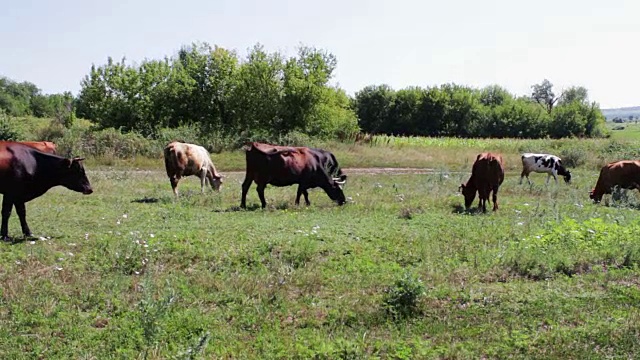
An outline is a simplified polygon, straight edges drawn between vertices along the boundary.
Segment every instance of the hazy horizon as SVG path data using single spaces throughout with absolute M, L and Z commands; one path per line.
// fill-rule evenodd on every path
M 549 78 L 557 94 L 569 86 L 583 86 L 589 90 L 589 97 L 603 108 L 620 108 L 640 105 L 633 86 L 640 81 L 640 74 L 635 69 L 633 44 L 640 34 L 635 14 L 640 13 L 640 3 L 618 0 L 605 3 L 592 0 L 556 2 L 544 0 L 535 3 L 519 4 L 504 0 L 495 0 L 484 3 L 462 0 L 443 3 L 400 0 L 391 3 L 378 0 L 343 2 L 332 0 L 318 3 L 278 0 L 268 3 L 257 1 L 219 1 L 187 0 L 179 3 L 143 0 L 135 3 L 119 0 L 103 3 L 75 0 L 52 3 L 40 0 L 19 2 L 10 0 L 0 18 L 0 74 L 16 81 L 30 81 L 47 93 L 70 91 L 77 95 L 83 77 L 88 74 L 92 64 L 103 65 L 110 55 L 116 61 L 125 56 L 129 64 L 174 55 L 181 46 L 197 42 L 204 42 L 237 51 L 242 58 L 255 43 L 262 43 L 268 52 L 278 51 L 291 55 L 300 44 L 322 48 L 336 55 L 338 63 L 332 82 L 352 94 L 368 85 L 388 84 L 396 89 L 412 86 L 424 87 L 450 83 L 478 87 L 497 84 L 517 95 L 529 95 L 532 85 Z

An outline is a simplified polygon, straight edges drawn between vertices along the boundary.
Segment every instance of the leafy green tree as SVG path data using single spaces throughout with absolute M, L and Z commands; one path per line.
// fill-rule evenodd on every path
M 341 139 L 350 138 L 360 130 L 358 126 L 358 120 L 355 113 L 351 108 L 349 98 L 343 90 L 336 87 L 325 87 L 317 104 L 309 115 L 308 123 L 305 132 L 312 136 L 324 138 L 337 138 Z
M 356 113 L 359 119 L 359 124 L 363 131 L 373 133 L 384 133 L 388 131 L 388 119 L 391 108 L 395 100 L 395 92 L 389 85 L 372 85 L 364 88 L 356 93 L 353 105 Z
M 584 113 L 584 108 L 577 102 L 573 102 L 571 103 L 555 107 L 551 115 L 551 121 L 549 127 L 549 132 L 552 137 L 557 138 L 576 136 L 581 137 L 587 135 L 586 130 L 587 120 Z
M 394 100 L 391 106 L 385 128 L 386 132 L 399 135 L 412 135 L 415 131 L 417 120 L 417 115 L 422 95 L 421 89 L 414 87 L 400 90 L 395 93 Z
M 494 106 L 498 106 L 510 101 L 513 100 L 513 96 L 505 89 L 497 85 L 490 85 L 480 90 L 479 100 L 482 105 L 491 107 Z
M 416 135 L 425 136 L 440 136 L 444 135 L 443 127 L 444 129 L 445 116 L 447 112 L 448 100 L 449 100 L 447 94 L 440 89 L 435 87 L 423 90 L 422 94 L 422 98 L 417 112 L 415 121 L 416 125 Z
M 551 112 L 554 106 L 560 97 L 556 96 L 553 90 L 553 85 L 549 80 L 545 79 L 539 84 L 535 84 L 531 86 L 532 92 L 531 98 L 536 102 L 545 108 L 548 113 L 552 113 Z
M 323 96 L 336 65 L 336 60 L 334 55 L 315 48 L 302 46 L 298 50 L 298 58 L 290 58 L 283 66 L 283 90 L 281 115 L 282 115 L 279 132 L 296 129 L 304 129 L 309 122 L 312 115 Z
M 581 86 L 574 86 L 576 87 L 571 87 L 564 91 L 563 92 L 558 101 L 558 105 L 568 104 L 573 102 L 577 102 L 583 104 L 588 104 L 588 90 Z
M 267 54 L 262 46 L 258 44 L 249 53 L 246 60 L 241 66 L 238 72 L 237 86 L 235 87 L 230 100 L 235 110 L 236 119 L 235 127 L 237 131 L 246 133 L 255 132 L 270 133 L 275 129 L 282 130 L 282 120 L 280 116 L 280 107 L 282 96 L 282 80 L 283 62 L 280 53 Z

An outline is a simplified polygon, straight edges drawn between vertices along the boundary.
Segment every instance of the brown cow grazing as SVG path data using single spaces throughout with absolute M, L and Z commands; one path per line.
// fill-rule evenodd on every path
M 48 141 L 19 141 L 17 142 L 31 147 L 43 152 L 52 154 L 56 154 L 57 152 L 57 147 L 55 143 Z M 0 143 L 8 142 L 12 142 L 10 141 L 0 141 Z
M 473 165 L 471 176 L 466 184 L 461 184 L 460 189 L 465 199 L 465 206 L 468 211 L 476 197 L 476 190 L 479 196 L 479 208 L 486 213 L 486 202 L 489 201 L 489 195 L 493 190 L 493 211 L 498 210 L 497 194 L 498 190 L 504 179 L 504 170 L 502 156 L 497 154 L 487 153 L 483 153 L 478 155 Z
M 307 189 L 318 187 L 322 188 L 330 198 L 340 205 L 344 204 L 346 200 L 342 188 L 348 176 L 341 172 L 333 154 L 323 150 L 304 147 L 285 147 L 253 142 L 246 148 L 246 173 L 242 188 L 241 207 L 246 209 L 246 195 L 253 181 L 257 183 L 257 191 L 263 208 L 267 207 L 264 195 L 264 190 L 268 184 L 280 187 L 299 184 L 295 204 L 299 205 L 300 196 L 304 195 L 306 204 L 310 206 Z M 332 175 L 333 172 L 340 174 L 337 178 Z
M 68 159 L 56 155 L 44 153 L 26 145 L 15 142 L 0 142 L 0 191 L 3 195 L 2 210 L 2 222 L 0 230 L 0 235 L 4 241 L 8 239 L 8 221 L 14 206 L 19 217 L 23 234 L 28 237 L 32 235 L 26 221 L 26 212 L 25 203 L 42 195 L 54 186 L 61 185 L 71 190 L 90 195 L 93 191 L 85 173 L 82 163 L 83 158 Z
M 612 189 L 616 186 L 626 189 L 636 189 L 640 190 L 640 161 L 623 160 L 623 161 L 612 162 L 602 167 L 595 188 L 590 191 L 590 198 L 597 203 L 601 201 L 604 194 L 612 194 Z
M 180 180 L 183 176 L 188 176 L 195 175 L 199 177 L 201 182 L 201 191 L 203 194 L 207 179 L 215 191 L 219 191 L 222 181 L 222 177 L 217 171 L 213 163 L 207 150 L 201 146 L 192 144 L 176 142 L 172 142 L 165 147 L 164 152 L 164 158 L 166 171 L 171 183 L 173 191 L 176 197 L 178 196 L 177 186 Z

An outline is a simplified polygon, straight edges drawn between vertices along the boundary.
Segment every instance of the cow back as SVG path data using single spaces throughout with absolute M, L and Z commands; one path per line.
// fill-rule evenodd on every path
M 482 153 L 477 156 L 472 169 L 472 177 L 475 181 L 477 188 L 481 185 L 489 185 L 493 187 L 501 185 L 504 179 L 504 169 L 502 156 L 498 154 L 488 153 Z
M 37 150 L 43 152 L 51 154 L 57 154 L 57 146 L 55 143 L 48 141 L 0 141 L 0 143 L 4 143 L 8 144 L 12 143 L 16 143 L 28 146 Z
M 622 161 L 613 162 L 606 165 L 601 169 L 599 183 L 602 178 L 602 186 L 609 188 L 614 186 L 627 187 L 640 183 L 640 161 L 624 160 Z

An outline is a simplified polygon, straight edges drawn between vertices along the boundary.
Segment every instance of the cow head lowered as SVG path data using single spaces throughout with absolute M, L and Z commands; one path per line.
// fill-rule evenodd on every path
M 85 172 L 82 162 L 85 158 L 75 158 L 71 159 L 64 159 L 64 165 L 59 170 L 61 175 L 60 180 L 61 185 L 66 187 L 71 190 L 80 192 L 86 195 L 91 194 L 93 191 Z
M 459 190 L 462 194 L 464 197 L 465 201 L 465 205 L 466 211 L 470 209 L 472 204 L 475 199 L 477 191 L 475 187 L 470 182 L 467 184 L 461 184 L 459 188 Z
M 327 195 L 334 201 L 339 205 L 345 204 L 346 200 L 343 190 L 343 188 L 346 182 L 347 176 L 348 175 L 344 174 L 339 177 L 335 177 L 331 179 L 330 187 L 326 191 Z

